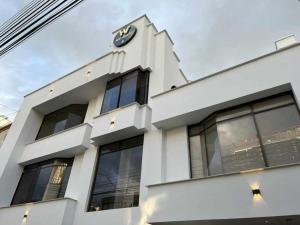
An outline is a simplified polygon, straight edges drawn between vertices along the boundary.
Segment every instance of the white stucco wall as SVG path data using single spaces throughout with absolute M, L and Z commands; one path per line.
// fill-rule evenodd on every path
M 84 122 L 89 124 L 103 136 L 111 132 L 103 127 L 96 127 L 100 124 L 108 124 L 115 111 L 99 117 L 107 81 L 121 75 L 122 73 L 137 67 L 150 70 L 148 107 L 145 113 L 128 112 L 125 108 L 119 110 L 116 116 L 121 119 L 119 130 L 131 127 L 142 127 L 132 131 L 131 135 L 139 134 L 142 129 L 144 138 L 139 207 L 109 210 L 94 212 L 87 212 L 88 204 L 97 161 L 98 144 L 94 143 L 84 145 L 84 151 L 73 152 L 74 161 L 65 197 L 74 199 L 74 213 L 64 214 L 69 220 L 63 225 L 94 225 L 99 224 L 122 225 L 142 225 L 152 222 L 211 219 L 214 215 L 213 205 L 206 208 L 205 202 L 217 201 L 219 213 L 215 218 L 224 218 L 279 215 L 298 212 L 297 205 L 300 199 L 290 197 L 299 194 L 296 188 L 300 183 L 292 177 L 299 172 L 299 166 L 263 171 L 243 176 L 239 174 L 200 180 L 189 181 L 190 173 L 187 125 L 198 122 L 213 111 L 292 89 L 299 104 L 300 94 L 300 78 L 299 73 L 300 45 L 296 46 L 218 73 L 212 76 L 186 85 L 186 81 L 179 68 L 179 61 L 173 50 L 173 43 L 166 31 L 158 32 L 148 18 L 144 16 L 132 22 L 139 31 L 130 43 L 121 48 L 111 47 L 112 52 L 26 96 L 20 110 L 0 151 L 0 207 L 8 207 L 0 210 L 0 222 L 3 214 L 9 220 L 15 209 L 9 206 L 22 172 L 20 161 L 28 144 L 34 142 L 44 115 L 70 104 L 89 104 Z M 259 180 L 266 193 L 266 198 L 272 206 L 272 213 L 267 210 L 267 206 L 252 205 L 249 193 L 249 181 Z M 269 191 L 279 178 L 286 182 L 278 186 L 273 191 Z M 226 206 L 226 200 L 233 206 L 231 210 L 220 210 Z M 59 152 L 64 140 L 62 135 L 57 142 Z M 39 212 L 41 217 L 47 215 L 47 206 Z M 79 136 L 73 143 L 71 139 L 65 142 L 70 146 L 80 140 Z M 290 204 L 286 209 L 279 206 L 279 200 L 283 205 Z M 290 191 L 285 200 L 283 189 Z M 178 86 L 175 90 L 168 91 L 172 85 Z M 241 190 L 235 198 L 231 199 L 237 190 Z M 54 210 L 60 209 L 54 202 Z M 121 134 L 117 139 L 123 139 Z M 227 186 L 232 189 L 227 192 Z M 234 209 L 241 214 L 234 213 Z M 59 216 L 52 221 L 57 221 Z M 168 184 L 164 182 L 175 182 Z

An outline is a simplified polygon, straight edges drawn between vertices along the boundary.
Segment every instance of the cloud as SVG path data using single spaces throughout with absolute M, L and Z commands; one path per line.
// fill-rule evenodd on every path
M 44 29 L 15 49 L 0 59 L 0 77 L 1 81 L 0 102 L 12 108 L 19 108 L 22 98 L 26 94 L 106 53 L 112 41 L 111 32 L 134 18 L 146 13 L 159 30 L 166 28 L 175 43 L 175 49 L 181 59 L 181 66 L 189 79 L 195 79 L 274 50 L 274 41 L 288 34 L 295 34 L 300 38 L 299 24 L 300 16 L 299 12 L 300 4 L 297 0 L 255 0 L 251 1 L 245 0 L 236 1 L 226 0 L 201 0 L 181 1 L 169 0 L 125 1 L 113 0 L 109 1 L 99 0 L 86 0 L 76 8 Z M 12 0 L 3 2 L 0 6 L 0 21 L 3 22 L 29 1 Z M 6 112 L 0 106 L 0 114 Z

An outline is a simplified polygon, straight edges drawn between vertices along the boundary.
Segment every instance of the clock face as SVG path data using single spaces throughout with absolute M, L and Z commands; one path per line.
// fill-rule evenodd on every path
M 123 28 L 119 31 L 118 32 L 115 37 L 113 42 L 116 47 L 121 47 L 125 45 L 131 41 L 135 35 L 137 31 L 137 29 L 136 27 L 132 25 L 128 25 L 128 26 Z

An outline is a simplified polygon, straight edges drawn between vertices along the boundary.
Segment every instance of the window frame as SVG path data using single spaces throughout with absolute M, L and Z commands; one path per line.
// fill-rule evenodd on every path
M 83 123 L 87 112 L 88 104 L 71 104 L 69 105 L 54 111 L 45 115 L 44 116 L 42 122 L 36 135 L 35 140 L 37 141 L 41 139 L 46 138 L 54 134 L 59 133 L 63 131 L 78 125 Z M 82 107 L 82 110 L 84 110 L 84 114 L 81 119 L 81 123 L 78 124 L 73 126 L 68 126 L 68 124 L 70 123 L 69 116 L 66 118 L 66 122 L 65 126 L 67 126 L 64 129 L 57 132 L 54 132 L 45 136 L 40 136 L 41 131 L 45 125 L 46 121 L 47 123 L 46 119 L 50 118 L 54 115 L 58 113 L 64 113 L 69 112 L 68 115 L 73 111 L 70 111 L 70 110 L 73 106 L 75 110 L 77 106 L 78 107 Z M 62 119 L 60 122 L 63 121 Z
M 38 177 L 42 168 L 46 168 L 50 167 L 52 168 L 47 185 L 49 184 L 49 181 L 51 177 L 51 173 L 52 173 L 54 168 L 60 165 L 65 163 L 67 164 L 66 168 L 70 166 L 72 170 L 72 168 L 74 160 L 74 158 L 55 158 L 51 159 L 35 163 L 24 166 L 22 173 L 19 179 L 18 184 L 14 192 L 14 194 L 10 204 L 11 206 L 20 205 L 36 202 L 38 202 L 49 201 L 47 200 L 29 201 L 29 197 L 30 198 L 32 199 L 35 188 L 37 183 Z M 25 202 L 19 203 L 14 203 L 15 198 L 18 190 L 19 189 L 21 184 L 21 181 L 27 166 L 28 170 L 33 170 L 36 176 L 33 180 L 34 181 L 30 184 L 30 188 L 28 193 L 22 193 L 27 196 Z M 62 186 L 63 182 L 62 180 L 61 186 L 60 184 L 59 190 L 57 195 L 59 196 Z M 61 162 L 59 164 L 55 164 L 56 159 L 57 160 Z M 57 198 L 53 198 L 53 200 L 62 198 L 64 197 L 56 197 Z M 63 179 L 64 177 L 65 179 L 65 173 L 64 175 Z M 68 176 L 68 180 L 69 182 L 69 178 Z M 68 181 L 67 184 L 65 185 L 68 185 Z
M 136 85 L 135 100 L 132 102 L 136 102 L 140 104 L 141 105 L 147 104 L 148 103 L 149 79 L 149 74 L 150 74 L 149 70 L 143 70 L 139 68 L 127 72 L 118 77 L 111 80 L 107 81 L 105 89 L 105 93 L 103 98 L 100 112 L 100 116 L 102 114 L 104 114 L 114 110 L 125 106 L 129 104 L 131 103 L 126 104 L 126 105 L 120 106 L 120 101 L 123 83 L 124 78 L 133 74 L 133 73 L 137 73 L 137 80 Z M 103 112 L 104 106 L 104 102 L 107 94 L 108 86 L 109 86 L 111 82 L 118 81 L 116 80 L 120 80 L 120 87 L 118 93 L 117 103 L 117 107 L 107 111 Z M 138 93 L 141 87 L 141 81 L 143 75 L 145 78 L 145 85 L 144 102 L 142 103 L 139 102 L 138 97 Z
M 90 206 L 92 201 L 93 193 L 95 186 L 97 172 L 100 166 L 100 162 L 102 153 L 101 153 L 101 148 L 105 147 L 106 146 L 118 143 L 118 144 L 120 148 L 116 150 L 111 151 L 113 152 L 117 152 L 123 150 L 127 148 L 122 148 L 120 145 L 121 142 L 129 140 L 135 138 L 142 138 L 142 148 L 144 145 L 144 136 L 143 134 L 141 135 L 135 136 L 128 138 L 112 142 L 109 143 L 102 146 L 99 146 L 97 150 L 97 156 L 96 164 L 94 168 L 93 174 L 93 178 L 92 185 L 89 192 L 89 196 L 88 203 L 86 208 L 86 212 L 98 212 L 96 211 L 90 210 Z M 139 207 L 140 200 L 140 196 L 141 184 L 139 187 L 139 201 L 137 206 L 128 207 L 118 208 L 114 208 L 102 210 L 99 211 L 113 210 L 116 209 L 124 209 L 128 208 Z M 142 160 L 141 162 L 141 170 L 142 168 Z M 103 153 L 104 154 L 110 154 L 108 153 Z M 135 146 L 139 146 L 141 145 L 137 145 Z M 142 150 L 143 152 L 143 149 Z
M 204 136 L 205 142 L 204 140 L 205 149 L 201 149 L 201 153 L 203 157 L 203 166 L 205 166 L 203 173 L 204 174 L 203 178 L 208 177 L 216 176 L 220 176 L 239 172 L 234 172 L 224 173 L 213 175 L 209 175 L 208 163 L 207 150 L 206 131 L 208 128 L 221 122 L 225 122 L 234 119 L 246 116 L 250 116 L 253 120 L 257 134 L 257 136 L 260 146 L 265 166 L 262 168 L 268 168 L 284 166 L 289 164 L 284 164 L 270 167 L 268 164 L 265 150 L 265 146 L 263 144 L 262 138 L 255 116 L 255 114 L 261 113 L 293 105 L 296 107 L 297 111 L 300 116 L 300 109 L 298 105 L 294 95 L 291 91 L 285 92 L 266 97 L 251 101 L 235 106 L 220 110 L 213 113 L 201 120 L 201 122 L 187 126 L 189 149 L 190 177 L 192 179 L 198 179 L 192 176 L 192 168 L 191 161 L 192 161 L 190 145 L 190 137 L 197 136 L 197 135 L 201 136 L 200 133 L 204 131 Z M 290 95 L 294 102 L 287 103 L 277 106 L 272 107 L 254 112 L 253 105 L 260 102 L 273 99 L 279 97 L 286 95 Z M 218 114 L 228 111 L 238 109 L 246 106 L 250 106 L 250 112 L 246 113 L 233 117 L 225 119 L 221 121 L 217 121 Z M 198 126 L 202 126 L 199 134 L 190 135 L 190 131 L 192 127 L 196 127 Z M 214 118 L 214 122 L 212 124 L 211 122 Z M 242 169 L 239 173 L 244 171 Z M 207 126 L 205 125 L 210 124 Z

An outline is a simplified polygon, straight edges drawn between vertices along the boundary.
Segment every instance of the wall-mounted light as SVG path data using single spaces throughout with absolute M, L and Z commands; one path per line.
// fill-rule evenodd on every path
M 114 128 L 115 126 L 115 118 L 112 118 L 110 122 L 110 129 Z
M 27 224 L 27 222 L 28 216 L 27 211 L 23 216 L 22 224 Z
M 262 196 L 260 186 L 258 182 L 254 182 L 256 183 L 253 183 L 250 185 L 252 194 L 253 196 L 253 200 L 257 202 L 261 201 L 263 199 Z
M 252 193 L 254 197 L 257 197 L 261 195 L 260 189 L 256 188 L 258 189 L 252 189 Z

